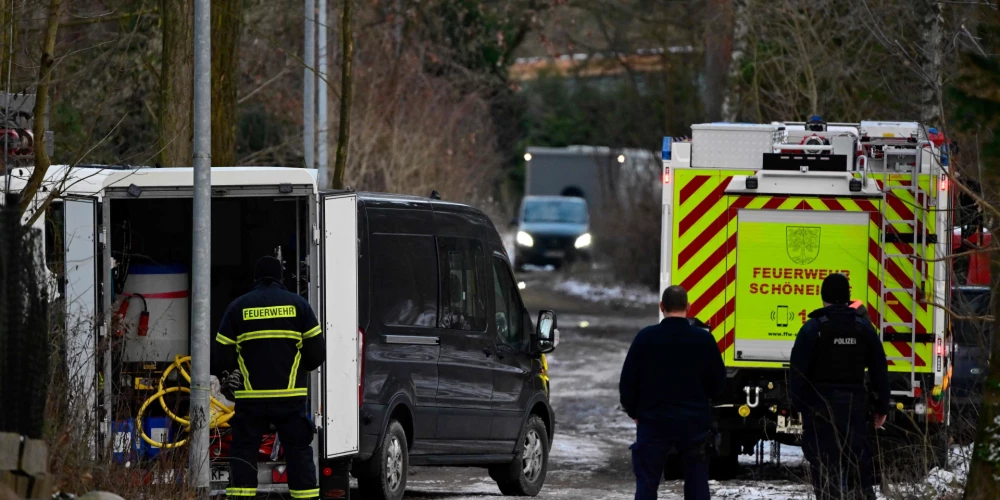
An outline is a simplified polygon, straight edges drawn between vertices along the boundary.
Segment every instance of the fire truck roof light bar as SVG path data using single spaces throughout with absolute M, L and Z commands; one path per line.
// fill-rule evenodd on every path
M 829 127 L 860 127 L 860 123 L 838 122 L 830 122 L 826 124 Z M 787 126 L 804 126 L 810 124 L 809 122 L 797 121 L 791 121 L 787 122 L 777 122 Z

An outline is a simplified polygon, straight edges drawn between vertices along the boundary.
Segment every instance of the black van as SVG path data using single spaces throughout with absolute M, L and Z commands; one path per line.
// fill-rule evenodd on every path
M 486 467 L 504 495 L 535 496 L 544 484 L 555 421 L 543 368 L 543 353 L 552 351 L 558 343 L 554 312 L 540 311 L 537 329 L 521 299 L 508 256 L 495 227 L 484 213 L 467 206 L 433 199 L 376 194 L 358 194 L 359 286 L 359 326 L 363 341 L 360 414 L 360 450 L 352 468 L 364 499 L 399 499 L 404 495 L 409 465 Z

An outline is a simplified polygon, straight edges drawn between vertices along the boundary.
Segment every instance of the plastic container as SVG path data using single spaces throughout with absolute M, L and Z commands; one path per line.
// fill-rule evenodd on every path
M 189 351 L 189 329 L 190 299 L 188 270 L 182 266 L 132 265 L 122 295 L 130 301 L 125 318 L 126 327 L 124 357 L 124 362 L 173 362 L 176 355 L 187 355 Z M 143 311 L 143 300 L 133 295 L 143 295 L 148 312 L 148 328 L 143 336 L 139 335 L 140 316 Z
M 127 462 L 134 462 L 138 455 L 138 444 L 137 440 L 142 440 L 138 436 L 135 429 L 134 421 L 130 419 L 125 421 L 117 421 L 113 422 L 112 431 L 113 459 L 115 463 L 123 464 Z
M 173 441 L 174 437 L 173 421 L 167 417 L 148 417 L 143 419 L 143 429 L 146 435 L 155 441 L 163 443 L 169 443 Z M 151 445 L 139 436 L 137 436 L 139 457 L 146 459 L 154 459 L 160 455 L 161 447 Z

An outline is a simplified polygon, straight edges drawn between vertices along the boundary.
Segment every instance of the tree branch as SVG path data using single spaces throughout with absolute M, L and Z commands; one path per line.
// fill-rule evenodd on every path
M 951 319 L 954 319 L 968 321 L 981 321 L 992 322 L 996 319 L 992 315 L 972 316 L 967 316 L 960 314 L 943 304 L 941 304 L 931 301 L 919 301 L 922 303 L 942 310 L 948 313 Z
M 289 69 L 288 66 L 284 66 L 280 72 L 243 96 L 239 97 L 236 104 L 241 104 L 246 101 L 265 88 L 279 79 L 287 73 Z
M 46 114 L 48 103 L 48 96 L 52 70 L 55 62 L 54 55 L 60 17 L 63 5 L 62 0 L 51 0 L 39 68 L 39 77 L 33 114 L 34 121 L 33 132 L 36 141 L 34 149 L 35 165 L 28 182 L 22 192 L 19 209 L 22 216 L 26 213 L 43 181 L 50 164 L 45 142 Z
M 158 9 L 141 10 L 134 12 L 121 13 L 116 15 L 110 15 L 82 18 L 67 21 L 59 24 L 60 27 L 67 28 L 101 23 L 128 19 L 145 15 L 158 13 Z

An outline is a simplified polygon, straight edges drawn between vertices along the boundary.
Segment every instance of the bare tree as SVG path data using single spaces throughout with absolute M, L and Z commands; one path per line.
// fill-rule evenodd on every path
M 0 90 L 6 91 L 8 83 L 8 69 L 13 62 L 12 55 L 16 46 L 18 30 L 16 28 L 15 7 L 15 0 L 0 0 L 0 26 L 4 30 L 0 35 L 0 85 Z
M 707 0 L 707 7 L 704 31 L 705 78 L 705 89 L 702 97 L 704 104 L 706 118 L 712 121 L 719 121 L 722 117 L 727 86 L 727 79 L 730 73 L 730 64 L 733 53 L 734 0 Z
M 722 117 L 724 121 L 735 122 L 742 108 L 739 80 L 748 48 L 749 23 L 746 12 L 749 0 L 733 0 L 734 15 L 733 20 L 732 51 L 725 96 L 722 106 Z
M 34 137 L 41 139 L 45 138 L 47 108 L 53 67 L 55 63 L 55 49 L 60 19 L 63 12 L 63 0 L 50 0 L 47 11 L 46 24 L 38 73 L 38 80 L 34 111 L 34 122 L 33 133 Z M 35 165 L 27 184 L 21 193 L 20 210 L 23 215 L 27 211 L 43 182 L 51 162 L 44 143 L 34 148 L 35 160 Z
M 193 1 L 161 0 L 160 11 L 163 35 L 158 98 L 158 108 L 160 164 L 167 167 L 190 166 L 193 153 Z
M 345 173 L 349 148 L 351 115 L 351 108 L 353 96 L 353 83 L 352 70 L 354 54 L 353 19 L 353 0 L 344 0 L 342 12 L 342 68 L 339 130 L 336 154 L 335 169 L 331 185 L 335 189 L 343 189 Z M 327 168 L 324 164 L 323 168 Z
M 243 28 L 243 16 L 244 0 L 213 0 L 211 5 L 212 85 L 212 141 L 212 166 L 236 166 L 236 143 L 238 116 L 238 89 L 240 81 L 240 41 Z
M 498 153 L 487 98 L 474 93 L 467 93 L 461 84 L 428 72 L 420 57 L 428 48 L 411 42 L 395 57 L 395 28 L 390 22 L 367 30 L 365 39 L 357 42 L 357 66 L 366 68 L 364 72 L 356 72 L 351 110 L 350 144 L 351 152 L 344 170 L 344 185 L 378 191 L 405 193 L 426 196 L 436 189 L 449 200 L 483 203 L 492 195 L 492 183 L 500 176 L 502 159 Z
M 820 114 L 836 121 L 855 121 L 878 116 L 884 119 L 912 119 L 920 115 L 922 82 L 912 71 L 914 61 L 884 47 L 898 43 L 915 44 L 918 36 L 914 29 L 918 13 L 911 2 L 895 2 L 891 0 L 861 0 L 846 2 L 835 0 L 747 0 L 743 16 L 748 28 L 747 51 L 739 56 L 747 60 L 738 66 L 743 70 L 731 84 L 739 87 L 730 91 L 742 95 L 744 116 L 754 121 L 802 119 L 812 114 Z
M 921 91 L 921 121 L 926 124 L 940 124 L 942 116 L 942 63 L 944 44 L 944 23 L 942 3 L 938 0 L 919 0 L 916 4 L 917 15 L 920 21 L 919 28 L 921 35 L 918 60 L 920 64 L 921 76 L 923 83 Z

